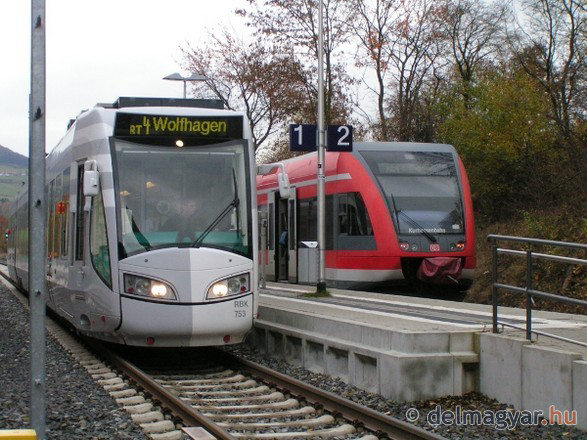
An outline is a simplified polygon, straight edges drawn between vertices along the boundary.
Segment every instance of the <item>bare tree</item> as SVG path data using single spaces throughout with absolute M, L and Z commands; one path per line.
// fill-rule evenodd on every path
M 526 21 L 518 26 L 517 38 L 511 39 L 518 61 L 529 75 L 536 80 L 547 94 L 551 104 L 552 116 L 558 127 L 563 145 L 566 149 L 571 164 L 576 167 L 586 181 L 585 164 L 585 151 L 587 147 L 584 140 L 575 135 L 575 127 L 581 123 L 585 123 L 587 108 L 580 98 L 585 95 L 587 84 L 587 42 L 585 38 L 587 25 L 587 11 L 583 0 L 523 0 L 522 5 L 526 14 Z
M 479 66 L 486 62 L 503 47 L 506 40 L 505 33 L 505 27 L 511 15 L 508 4 L 500 0 L 492 3 L 480 2 L 473 0 L 448 0 L 445 5 L 446 9 L 445 13 L 446 19 L 444 26 L 448 37 L 452 56 L 462 83 L 462 94 L 464 101 L 465 108 L 470 108 L 470 87 Z
M 273 136 L 281 131 L 286 120 L 305 103 L 307 92 L 301 79 L 304 75 L 302 67 L 294 62 L 291 57 L 275 54 L 261 41 L 257 40 L 249 43 L 237 38 L 225 29 L 219 35 L 211 34 L 209 41 L 199 47 L 182 47 L 185 69 L 197 72 L 207 77 L 205 84 L 193 86 L 200 94 L 210 90 L 223 101 L 226 108 L 244 111 L 251 125 L 254 144 L 256 150 Z
M 387 88 L 387 79 L 391 55 L 391 43 L 389 38 L 393 31 L 393 23 L 394 2 L 387 0 L 348 0 L 350 14 L 357 18 L 348 23 L 359 43 L 357 52 L 355 56 L 356 66 L 373 69 L 376 79 L 376 88 L 371 87 L 366 81 L 365 84 L 377 97 L 378 122 L 375 127 L 374 134 L 375 139 L 384 140 L 389 139 L 387 116 L 385 105 Z
M 395 95 L 388 103 L 390 111 L 395 121 L 396 138 L 403 141 L 414 140 L 415 136 L 413 125 L 416 118 L 420 92 L 425 80 L 437 69 L 441 67 L 437 65 L 443 49 L 442 45 L 444 41 L 441 28 L 443 7 L 432 0 L 400 0 L 393 28 L 392 40 L 390 44 L 390 62 L 393 67 L 392 76 L 393 85 L 396 90 Z
M 318 48 L 318 5 L 316 0 L 247 0 L 252 7 L 252 11 L 240 10 L 240 14 L 248 19 L 248 24 L 272 43 L 275 51 L 281 53 L 288 53 L 304 66 L 306 72 L 316 72 Z M 339 7 L 337 0 L 325 0 L 324 54 L 325 72 L 325 123 L 342 122 L 350 115 L 350 106 L 346 88 L 352 81 L 346 72 L 345 66 L 334 61 L 335 52 L 339 51 L 348 38 L 348 16 L 345 8 Z M 314 90 L 313 102 L 317 101 L 316 75 L 305 75 L 307 82 L 306 91 Z

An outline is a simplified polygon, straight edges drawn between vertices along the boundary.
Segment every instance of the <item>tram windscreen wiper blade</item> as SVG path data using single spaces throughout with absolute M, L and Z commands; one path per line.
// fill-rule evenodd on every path
M 408 224 L 416 229 L 425 236 L 433 243 L 437 243 L 437 239 L 431 234 L 424 229 L 420 224 L 407 214 L 405 213 L 400 209 L 400 210 L 395 211 L 400 215 L 402 215 Z
M 140 245 L 141 245 L 147 250 L 151 250 L 151 245 L 147 239 L 141 231 L 135 221 L 134 217 L 132 217 L 131 220 L 131 229 Z
M 234 198 L 228 205 L 210 224 L 198 237 L 192 244 L 191 247 L 199 247 L 205 238 L 224 218 L 233 208 L 238 208 L 240 203 L 236 186 L 236 178 L 234 174 L 234 170 L 233 168 L 234 186 Z

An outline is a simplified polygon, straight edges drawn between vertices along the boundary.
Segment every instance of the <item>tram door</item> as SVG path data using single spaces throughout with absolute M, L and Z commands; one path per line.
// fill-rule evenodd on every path
M 84 209 L 85 199 L 83 191 L 84 168 L 84 164 L 82 163 L 77 166 L 77 182 L 76 205 L 73 224 L 72 222 L 74 250 L 71 262 L 72 264 L 72 289 L 76 291 L 72 297 L 76 299 L 82 300 L 84 296 L 79 294 L 83 287 L 86 267 L 85 254 L 86 216 Z

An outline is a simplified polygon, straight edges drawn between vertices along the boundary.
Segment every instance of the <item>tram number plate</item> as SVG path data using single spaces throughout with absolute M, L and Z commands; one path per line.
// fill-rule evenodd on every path
M 235 318 L 246 318 L 247 314 L 246 310 L 248 307 L 248 300 L 235 300 L 234 302 L 235 314 Z

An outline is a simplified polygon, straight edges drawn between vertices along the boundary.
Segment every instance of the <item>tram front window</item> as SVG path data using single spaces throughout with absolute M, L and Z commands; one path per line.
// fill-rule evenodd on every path
M 462 200 L 454 158 L 451 153 L 435 152 L 409 152 L 374 151 L 361 153 L 365 159 L 387 197 L 390 208 L 393 212 L 393 217 L 400 234 L 448 234 L 453 233 L 462 234 L 464 230 Z
M 173 148 L 133 143 L 115 139 L 115 171 L 117 175 L 117 213 L 121 258 L 152 249 L 167 247 L 214 247 L 249 256 L 251 252 L 249 179 L 245 146 L 242 141 L 234 141 L 213 145 Z

